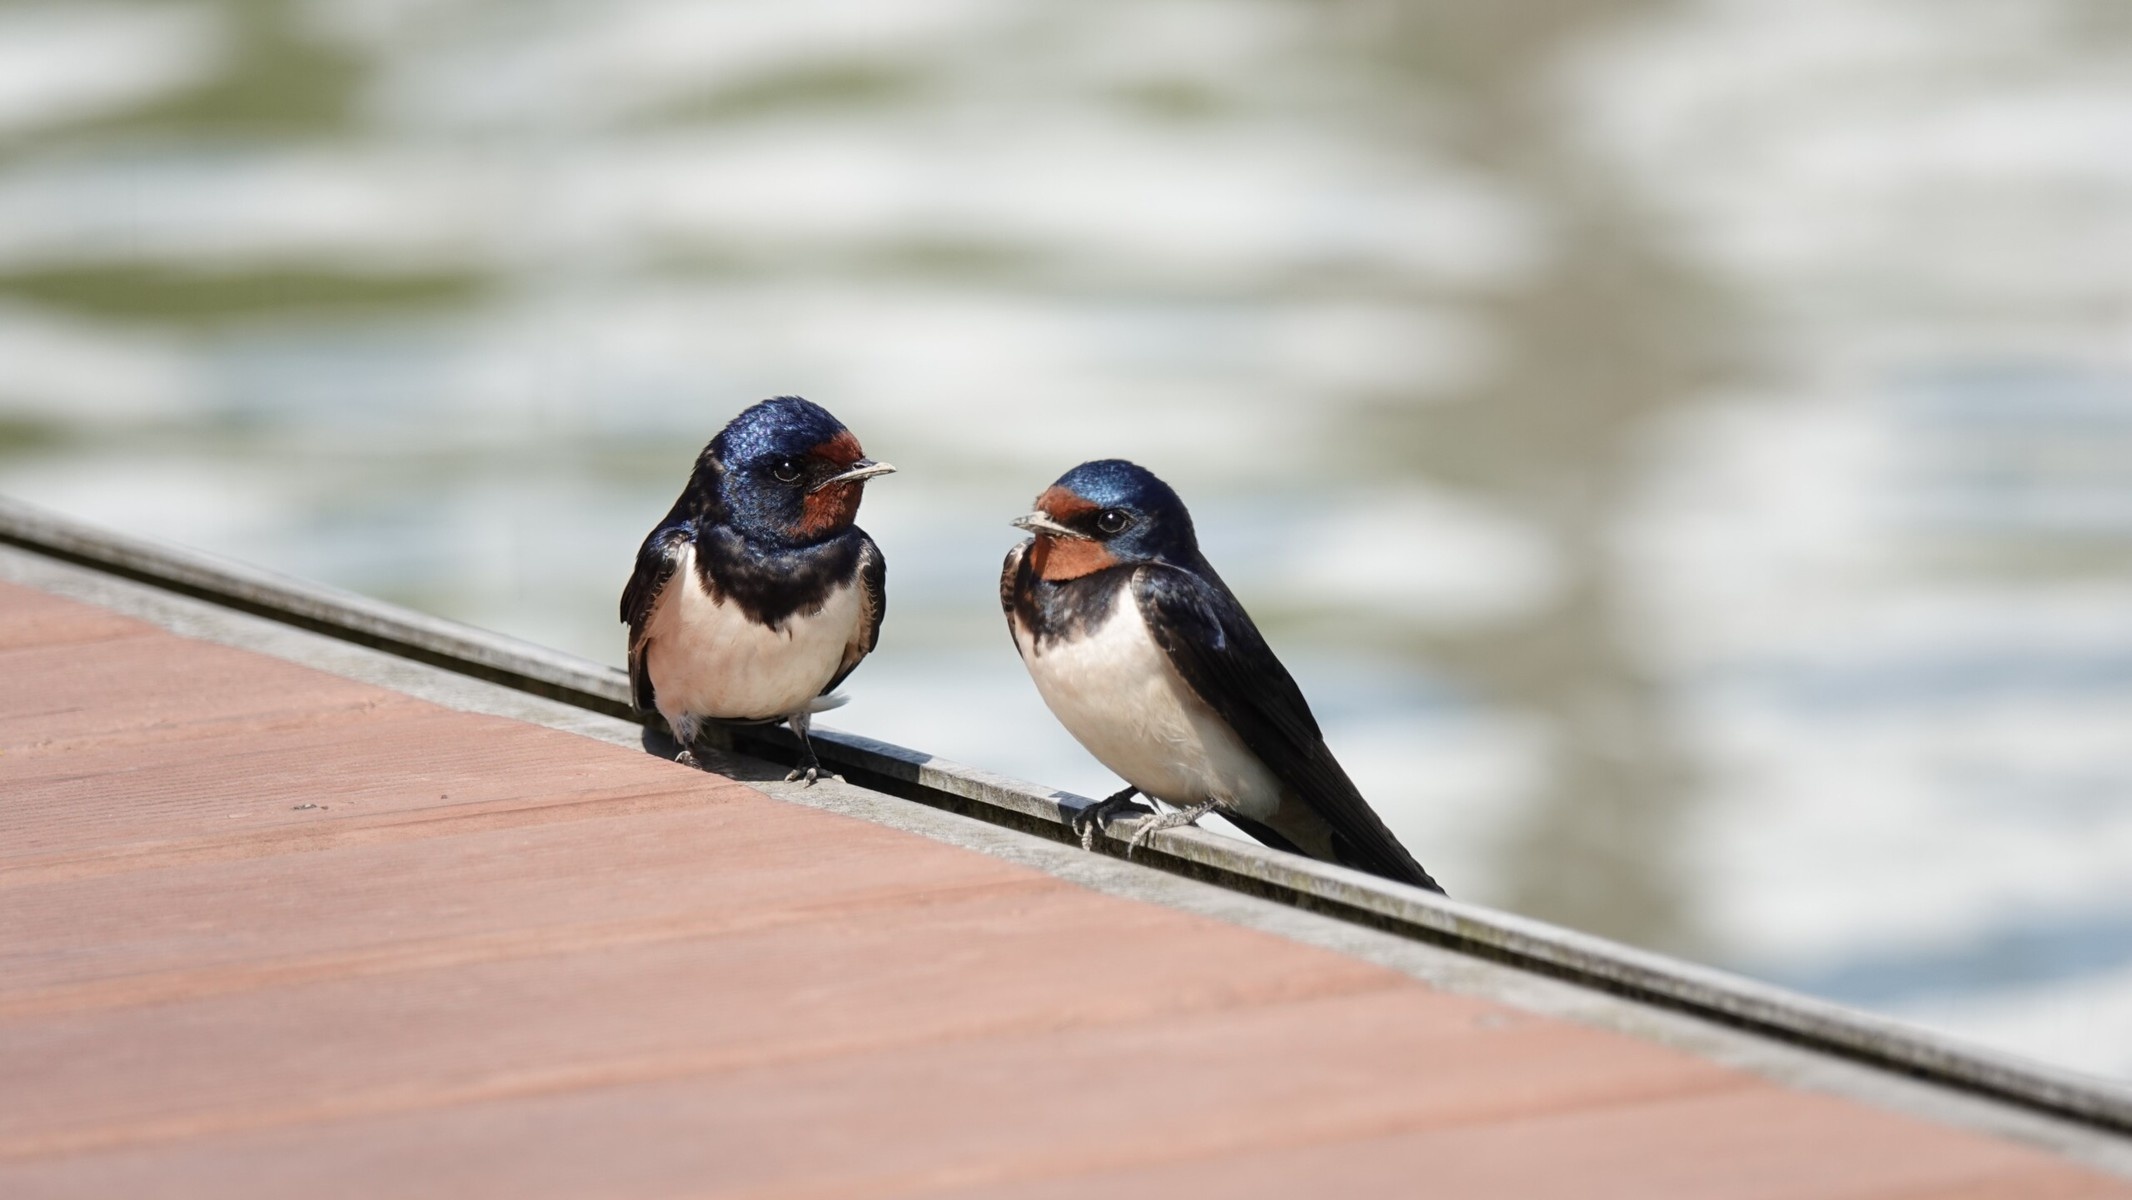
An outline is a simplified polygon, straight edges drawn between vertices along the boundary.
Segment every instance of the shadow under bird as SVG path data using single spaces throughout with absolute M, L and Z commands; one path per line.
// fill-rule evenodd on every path
M 796 396 L 766 400 L 741 412 L 706 446 L 672 509 L 643 542 L 619 609 L 630 630 L 628 669 L 635 706 L 661 715 L 683 748 L 678 761 L 695 764 L 690 749 L 704 721 L 789 724 L 801 743 L 801 762 L 787 778 L 814 783 L 821 770 L 808 734 L 811 715 L 841 702 L 828 696 L 876 646 L 885 609 L 885 560 L 872 539 L 854 524 L 866 481 L 895 469 L 866 457 L 857 438 L 824 408 Z
M 1177 807 L 1137 830 L 1127 853 L 1156 830 L 1184 825 L 1215 811 L 1264 844 L 1441 892 L 1440 888 L 1369 807 L 1329 750 L 1303 695 L 1234 596 L 1200 552 L 1190 515 L 1174 491 L 1148 470 L 1123 460 L 1100 460 L 1076 466 L 1037 498 L 1035 510 L 1012 523 L 1035 536 L 1008 553 L 1001 582 L 1001 599 L 1016 646 L 1045 703 L 1085 749 L 1131 786 L 1084 812 L 1076 823 L 1088 847 L 1098 826 L 1139 793 Z

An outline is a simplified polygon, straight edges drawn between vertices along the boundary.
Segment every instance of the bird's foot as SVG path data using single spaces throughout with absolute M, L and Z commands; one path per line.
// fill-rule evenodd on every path
M 1192 825 L 1200 818 L 1216 810 L 1218 803 L 1210 800 L 1188 808 L 1162 814 L 1145 821 L 1129 840 L 1126 850 L 1127 858 L 1155 832 Z
M 1083 850 L 1093 851 L 1096 834 L 1107 828 L 1109 820 L 1121 810 L 1134 807 L 1132 800 L 1140 793 L 1137 788 L 1129 786 L 1122 790 L 1081 810 L 1069 818 L 1069 826 L 1079 837 Z
M 811 787 L 824 775 L 809 734 L 811 711 L 803 711 L 787 718 L 789 726 L 798 740 L 800 751 L 798 764 L 785 778 L 787 782 L 803 782 L 803 786 Z M 841 778 L 831 773 L 827 777 L 841 782 Z
M 703 769 L 702 765 L 689 749 L 683 748 L 675 757 L 673 761 L 681 765 L 699 769 Z
M 812 748 L 810 741 L 803 741 L 800 761 L 796 767 L 786 775 L 785 780 L 789 782 L 803 782 L 804 786 L 811 787 L 824 775 L 817 757 Z

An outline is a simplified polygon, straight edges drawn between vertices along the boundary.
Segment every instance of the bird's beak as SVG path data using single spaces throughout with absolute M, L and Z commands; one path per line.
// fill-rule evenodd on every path
M 1013 526 L 1034 534 L 1086 540 L 1088 535 L 1057 522 L 1041 510 L 1037 510 L 1011 521 Z
M 897 468 L 890 464 L 865 459 L 861 459 L 848 469 L 821 482 L 808 490 L 814 492 L 835 484 L 861 481 L 870 478 L 895 472 Z

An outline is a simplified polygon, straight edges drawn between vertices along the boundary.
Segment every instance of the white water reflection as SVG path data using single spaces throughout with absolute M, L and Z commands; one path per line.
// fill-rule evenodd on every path
M 200 357 L 179 339 L 152 331 L 102 326 L 69 318 L 34 306 L 0 301 L 0 416 L 87 428 L 114 427 L 126 422 L 194 418 L 205 410 L 208 391 Z
M 1611 42 L 1583 62 L 1581 112 L 1698 257 L 1751 302 L 1771 348 L 1751 395 L 1709 404 L 1674 421 L 1631 534 L 1633 578 L 1651 611 L 1641 636 L 1688 688 L 1691 733 L 1710 780 L 1690 859 L 1711 875 L 1709 926 L 1759 972 L 2096 1070 L 2132 1073 L 2132 870 L 2132 418 L 2131 227 L 2132 43 L 2098 6 L 1881 2 L 1782 6 L 1711 2 Z
M 83 0 L 50 3 L 19 3 L 0 8 L 0 137 L 126 109 L 208 79 L 219 69 L 228 46 L 222 15 L 208 4 L 125 4 Z
M 2132 1065 L 2132 285 L 2132 31 L 2103 4 L 1909 0 L 1606 2 L 1558 29 L 1335 3 L 558 3 L 532 9 L 498 0 L 225 0 L 189 6 L 0 6 L 0 488 L 89 518 L 220 550 L 616 662 L 615 591 L 701 442 L 742 403 L 790 390 L 824 401 L 905 472 L 871 490 L 864 518 L 891 558 L 891 624 L 838 724 L 1086 793 L 1113 786 L 1046 716 L 1012 655 L 992 590 L 1010 515 L 1080 458 L 1125 453 L 1171 477 L 1193 504 L 1209 551 L 1297 671 L 1342 758 L 1398 831 L 1457 893 L 1704 958 L 2099 1072 Z M 8 75 L 5 64 L 71 56 L 129 69 Z

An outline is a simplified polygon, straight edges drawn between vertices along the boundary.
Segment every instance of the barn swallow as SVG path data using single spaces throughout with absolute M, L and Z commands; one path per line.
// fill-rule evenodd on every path
M 695 764 L 690 749 L 702 722 L 789 723 L 801 745 L 800 763 L 787 778 L 813 784 L 821 771 L 809 737 L 810 717 L 837 702 L 825 699 L 875 647 L 885 611 L 885 560 L 872 539 L 853 524 L 866 481 L 896 468 L 867 458 L 855 436 L 824 408 L 798 397 L 781 396 L 756 404 L 737 415 L 705 448 L 672 509 L 643 542 L 619 607 L 630 632 L 628 666 L 634 704 L 640 712 L 658 711 L 683 748 L 678 761 Z
M 1081 814 L 1076 823 L 1088 847 L 1098 826 L 1138 793 L 1177 807 L 1138 829 L 1127 854 L 1155 830 L 1186 825 L 1215 811 L 1262 843 L 1440 892 L 1441 888 L 1394 837 L 1334 759 L 1301 692 L 1242 607 L 1199 550 L 1191 517 L 1176 492 L 1144 468 L 1122 460 L 1100 460 L 1076 466 L 1036 499 L 1035 510 L 1011 523 L 1035 536 L 1007 554 L 1000 596 L 1017 649 L 1047 706 L 1088 751 L 1131 786 Z

